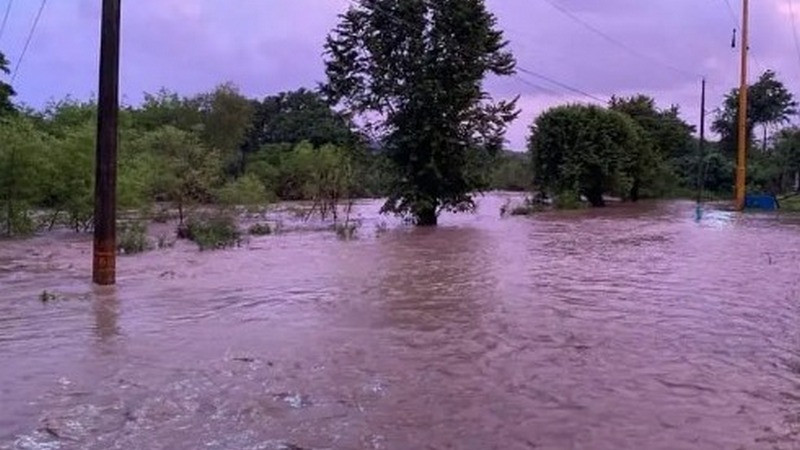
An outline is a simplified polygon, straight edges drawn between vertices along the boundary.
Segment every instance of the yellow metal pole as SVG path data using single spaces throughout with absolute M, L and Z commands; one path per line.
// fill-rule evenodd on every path
M 738 130 L 738 143 L 736 173 L 735 196 L 735 206 L 737 211 L 742 211 L 745 206 L 746 184 L 747 142 L 748 142 L 747 129 L 748 82 L 747 78 L 749 42 L 749 0 L 742 0 L 743 5 L 742 26 L 741 59 L 741 73 L 739 99 Z

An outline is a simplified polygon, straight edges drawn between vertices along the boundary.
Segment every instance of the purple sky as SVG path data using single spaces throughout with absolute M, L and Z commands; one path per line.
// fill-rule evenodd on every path
M 715 107 L 738 79 L 738 52 L 729 47 L 734 20 L 723 0 L 552 0 L 632 50 L 626 51 L 580 25 L 543 0 L 486 0 L 490 9 L 497 15 L 521 67 L 538 72 L 602 98 L 642 92 L 655 96 L 660 105 L 681 104 L 684 117 L 694 125 L 699 117 L 699 76 L 685 73 L 705 74 L 709 82 L 709 108 Z M 348 0 L 123 0 L 123 42 L 121 87 L 126 103 L 139 102 L 142 92 L 152 92 L 163 86 L 187 95 L 206 90 L 223 81 L 233 81 L 248 95 L 257 97 L 301 87 L 313 87 L 324 78 L 321 54 L 324 38 L 348 4 Z M 16 80 L 18 100 L 37 107 L 68 94 L 83 99 L 96 91 L 100 0 L 50 0 Z M 800 91 L 800 61 L 792 35 L 790 1 L 800 20 L 800 0 L 757 0 L 752 2 L 752 34 L 753 72 L 772 67 L 794 92 Z M 512 148 L 523 148 L 530 121 L 547 106 L 566 102 L 591 100 L 520 72 L 519 77 L 488 81 L 488 88 L 499 99 L 520 94 L 523 113 L 507 134 Z M 6 30 L 0 41 L 1 49 L 15 66 L 40 2 L 33 0 L 15 0 Z M 729 0 L 738 17 L 739 0 Z M 0 0 L 1 15 L 9 0 Z

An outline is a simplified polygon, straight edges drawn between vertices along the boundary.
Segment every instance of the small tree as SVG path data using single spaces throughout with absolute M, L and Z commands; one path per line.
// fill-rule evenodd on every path
M 537 118 L 532 127 L 529 147 L 533 160 L 536 186 L 555 195 L 569 193 L 585 195 L 593 206 L 604 206 L 603 194 L 612 193 L 626 197 L 630 195 L 635 179 L 641 172 L 646 156 L 642 149 L 647 144 L 641 139 L 639 127 L 626 115 L 594 106 L 570 105 L 550 109 Z
M 45 174 L 40 173 L 45 145 L 45 137 L 34 129 L 30 122 L 21 118 L 13 117 L 8 117 L 0 120 L 0 219 L 2 223 L 2 233 L 8 235 L 32 232 L 32 224 L 29 208 L 38 201 L 42 193 L 41 183 Z
M 208 201 L 213 198 L 215 188 L 219 183 L 221 175 L 221 161 L 217 151 L 208 149 L 202 145 L 198 138 L 192 134 L 175 128 L 170 125 L 145 135 L 145 144 L 158 162 L 158 169 L 154 189 L 178 208 L 180 225 L 183 225 L 186 207 L 193 204 Z
M 325 46 L 328 82 L 324 90 L 333 102 L 341 104 L 349 115 L 359 116 L 365 124 L 365 134 L 380 136 L 397 175 L 391 187 L 383 211 L 412 216 L 418 225 L 436 225 L 440 210 L 469 211 L 474 209 L 473 190 L 481 188 L 480 179 L 472 170 L 470 153 L 484 149 L 495 151 L 502 147 L 505 126 L 517 116 L 515 101 L 492 103 L 483 86 L 484 77 L 491 74 L 503 76 L 514 74 L 515 61 L 492 14 L 488 12 L 483 0 L 436 1 L 428 0 L 357 0 L 341 18 L 341 22 L 330 35 Z

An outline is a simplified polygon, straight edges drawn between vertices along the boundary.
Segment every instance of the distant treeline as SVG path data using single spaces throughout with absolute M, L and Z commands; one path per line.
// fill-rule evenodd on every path
M 585 200 L 598 207 L 609 194 L 628 200 L 707 193 L 729 195 L 733 181 L 738 91 L 732 90 L 715 114 L 711 129 L 720 138 L 700 151 L 694 128 L 680 117 L 679 106 L 659 107 L 650 96 L 613 97 L 607 105 L 564 104 L 542 112 L 530 127 L 527 154 L 504 151 L 506 127 L 518 117 L 517 99 L 494 100 L 483 84 L 487 76 L 509 77 L 516 72 L 516 61 L 497 22 L 482 0 L 451 2 L 398 2 L 394 0 L 355 0 L 329 35 L 323 48 L 326 78 L 319 90 L 296 90 L 253 100 L 242 95 L 233 84 L 224 84 L 209 92 L 187 97 L 166 90 L 146 95 L 142 103 L 121 110 L 118 189 L 119 207 L 143 209 L 157 201 L 173 203 L 182 221 L 187 207 L 199 204 L 248 205 L 284 199 L 310 199 L 330 206 L 355 197 L 385 197 L 383 211 L 406 216 L 419 225 L 435 225 L 441 211 L 474 211 L 474 192 L 492 189 L 528 190 L 572 206 Z M 13 104 L 14 88 L 0 80 L 0 218 L 3 234 L 27 233 L 37 227 L 65 224 L 79 230 L 91 227 L 96 104 L 67 98 L 38 111 Z M 770 70 L 749 88 L 747 138 L 750 143 L 748 189 L 780 193 L 794 188 L 800 166 L 800 130 L 786 126 L 798 110 L 792 95 Z M 0 52 L 0 73 L 8 73 L 8 62 Z

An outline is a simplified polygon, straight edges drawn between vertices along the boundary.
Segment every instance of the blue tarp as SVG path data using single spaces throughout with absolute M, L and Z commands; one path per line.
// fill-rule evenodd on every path
M 747 195 L 745 199 L 745 207 L 749 209 L 756 209 L 767 210 L 772 211 L 778 209 L 779 206 L 776 197 L 772 195 L 762 194 L 754 194 L 752 195 Z

